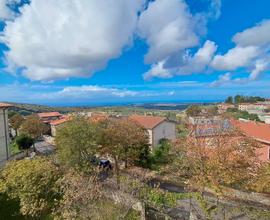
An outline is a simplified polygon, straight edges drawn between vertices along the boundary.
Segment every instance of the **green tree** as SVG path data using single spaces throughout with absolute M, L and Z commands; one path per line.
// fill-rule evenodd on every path
M 169 157 L 169 153 L 171 148 L 171 144 L 170 144 L 169 140 L 165 139 L 161 139 L 159 145 L 154 149 L 153 153 L 153 157 L 154 163 L 159 163 L 159 164 L 163 163 L 167 163 L 170 158 Z
M 32 139 L 30 136 L 24 134 L 20 134 L 22 135 L 17 136 L 15 140 L 15 142 L 20 150 L 22 150 L 26 151 L 26 155 L 28 156 L 28 151 L 30 148 L 34 143 L 33 137 Z
M 230 96 L 225 100 L 225 103 L 229 104 L 233 104 L 233 98 L 234 97 Z
M 70 121 L 65 123 L 57 132 L 55 141 L 57 148 L 57 154 L 59 159 L 62 163 L 71 167 L 77 167 L 81 169 L 90 169 L 92 164 L 90 163 L 92 158 L 96 155 L 98 147 L 98 141 L 100 137 L 101 132 L 98 124 L 96 123 L 91 123 L 87 118 L 79 117 L 73 119 Z
M 15 114 L 11 117 L 10 117 L 9 121 L 11 125 L 11 127 L 15 130 L 16 134 L 17 137 L 18 131 L 18 130 L 21 126 L 24 121 L 24 118 L 19 114 Z
M 270 163 L 268 162 L 269 163 L 264 163 L 260 168 L 255 178 L 253 178 L 250 184 L 250 186 L 249 188 L 258 192 L 265 193 L 270 193 Z
M 186 111 L 186 114 L 191 117 L 197 116 L 200 115 L 201 111 L 201 110 L 200 106 L 196 105 L 192 105 L 189 107 L 188 108 Z
M 48 131 L 48 127 L 41 121 L 37 115 L 32 115 L 28 117 L 27 117 L 25 121 L 22 123 L 21 128 L 21 132 L 30 136 L 35 140 L 36 140 L 40 137 L 45 133 Z
M 128 163 L 132 163 L 137 162 L 144 157 L 146 153 L 149 149 L 149 143 L 148 134 L 146 130 L 136 123 L 131 120 L 123 119 L 124 120 L 119 120 L 107 120 L 104 125 L 103 133 L 101 141 L 102 149 L 101 149 L 103 153 L 107 153 L 113 157 L 115 164 L 115 168 L 118 186 L 119 186 L 119 171 L 120 173 L 119 162 L 124 160 L 126 167 Z
M 61 194 L 62 195 L 61 199 L 59 203 L 59 207 L 55 210 L 54 214 L 61 219 L 93 219 L 93 215 L 96 210 L 97 203 L 98 203 L 101 197 L 101 190 L 99 182 L 96 175 L 88 175 L 72 168 L 67 170 L 62 178 L 58 180 L 57 184 Z
M 20 210 L 21 214 L 39 219 L 51 213 L 54 208 L 58 206 L 58 202 L 60 197 L 59 190 L 56 183 L 62 175 L 59 169 L 53 164 L 48 160 L 44 158 L 37 158 L 39 159 L 27 160 L 12 161 L 6 164 L 6 165 L 0 174 L 0 193 L 6 194 L 10 199 L 14 199 L 19 201 L 20 205 Z
M 234 103 L 238 104 L 242 103 L 244 99 L 243 98 L 241 95 L 236 95 L 234 98 Z

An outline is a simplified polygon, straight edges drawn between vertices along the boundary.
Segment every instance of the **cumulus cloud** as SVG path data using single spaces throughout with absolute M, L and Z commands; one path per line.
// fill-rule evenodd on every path
M 182 66 L 180 66 L 178 74 L 182 75 L 185 74 L 198 73 L 206 68 L 211 61 L 217 49 L 217 45 L 213 42 L 208 40 L 204 44 L 195 54 L 193 57 L 188 57 L 186 60 L 186 64 Z
M 6 0 L 0 0 L 0 19 L 7 19 L 11 17 L 12 17 L 12 12 L 8 6 L 7 7 L 7 3 Z
M 257 60 L 255 64 L 255 67 L 250 74 L 249 79 L 250 80 L 256 80 L 260 75 L 263 71 L 267 70 L 268 67 L 269 69 L 269 61 L 265 60 Z
M 212 67 L 217 70 L 236 70 L 240 68 L 246 68 L 247 70 L 252 69 L 248 78 L 238 78 L 232 81 L 240 83 L 255 80 L 265 71 L 269 69 L 269 65 L 270 37 L 270 20 L 264 20 L 254 26 L 236 34 L 233 36 L 232 40 L 236 45 L 236 46 L 223 55 L 216 55 L 213 60 L 211 64 Z
M 253 27 L 247 29 L 242 32 L 236 34 L 233 38 L 233 42 L 234 42 L 238 45 L 243 47 L 252 46 L 263 46 L 265 45 L 269 46 L 270 40 L 270 20 L 265 20 Z
M 140 16 L 138 25 L 139 35 L 146 40 L 149 46 L 149 50 L 145 57 L 146 63 L 152 63 L 159 62 L 167 58 L 171 55 L 177 52 L 197 45 L 199 41 L 198 37 L 194 31 L 194 24 L 192 20 L 192 16 L 189 12 L 187 6 L 184 1 L 180 0 L 155 0 L 157 1 L 150 2 L 147 10 L 144 11 Z
M 259 51 L 257 47 L 252 46 L 244 47 L 238 47 L 238 46 L 234 48 L 229 50 L 225 55 L 216 55 L 213 60 L 211 66 L 212 64 L 212 67 L 218 70 L 234 70 L 240 67 L 244 67 L 250 64 L 251 61 L 259 55 Z
M 221 75 L 217 78 L 219 79 L 215 81 L 210 84 L 211 87 L 215 87 L 218 86 L 231 82 L 231 73 L 227 73 L 222 75 Z
M 164 68 L 164 65 L 165 61 L 162 61 L 152 65 L 150 70 L 143 75 L 144 80 L 151 80 L 151 79 L 156 77 L 161 78 L 171 78 L 173 76 L 170 71 L 169 69 Z
M 100 69 L 105 67 L 109 60 L 118 57 L 121 53 L 124 47 L 130 45 L 137 22 L 137 14 L 143 4 L 143 0 L 134 1 L 132 0 L 109 0 L 105 1 L 97 0 L 82 0 L 78 1 L 74 0 L 32 0 L 31 4 L 24 5 L 21 9 L 21 15 L 11 22 L 7 22 L 6 27 L 3 34 L 2 41 L 8 46 L 9 50 L 6 55 L 7 61 L 11 66 L 23 67 L 23 74 L 33 80 L 48 80 L 63 79 L 76 76 L 88 76 Z
M 190 54 L 186 53 L 178 55 L 172 56 L 165 61 L 158 62 L 157 64 L 152 65 L 150 70 L 144 74 L 144 79 L 147 80 L 157 77 L 160 78 L 170 78 L 175 75 L 188 75 L 194 73 L 198 73 L 202 71 L 204 71 L 207 66 L 211 61 L 217 49 L 217 47 L 215 43 L 211 41 L 206 41 L 202 47 L 198 49 L 198 51 L 192 57 Z

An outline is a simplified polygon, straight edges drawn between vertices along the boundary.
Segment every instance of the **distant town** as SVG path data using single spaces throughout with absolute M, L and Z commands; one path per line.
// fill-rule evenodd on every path
M 224 214 L 229 219 L 244 215 L 246 219 L 269 219 L 270 194 L 270 180 L 268 174 L 270 166 L 270 100 L 259 97 L 236 95 L 218 103 L 180 105 L 185 109 L 178 110 L 180 104 L 158 104 L 158 109 L 140 106 L 81 108 L 61 108 L 11 103 L 0 103 L 1 114 L 0 123 L 1 128 L 0 155 L 2 169 L 0 191 L 12 199 L 20 199 L 19 207 L 22 211 L 18 216 L 40 217 L 45 216 L 60 216 L 64 213 L 53 213 L 53 209 L 62 208 L 68 215 L 75 202 L 81 208 L 89 205 L 85 196 L 92 196 L 98 203 L 100 196 L 110 207 L 119 208 L 128 207 L 127 219 L 152 219 L 154 215 L 162 219 L 190 219 L 191 215 L 198 219 L 207 219 L 214 216 L 214 219 L 223 219 Z M 23 184 L 26 190 L 39 190 L 51 183 L 50 189 L 43 194 L 41 190 L 36 198 L 31 198 L 30 194 L 25 195 L 23 191 L 17 190 L 18 184 Z M 52 192 L 62 178 L 69 178 L 56 195 Z M 51 193 L 52 198 L 62 203 L 51 204 L 46 201 L 45 196 Z M 79 183 L 71 182 L 75 175 L 69 176 L 73 171 L 78 172 Z M 87 215 L 80 209 L 75 212 L 74 216 Z M 30 182 L 19 174 L 23 173 L 35 182 Z M 36 185 L 38 178 L 44 179 L 42 185 Z M 43 209 L 36 205 L 44 200 Z M 94 186 L 100 191 L 97 195 L 93 190 Z M 78 201 L 73 201 L 73 196 L 78 197 Z M 96 181 L 88 179 L 96 176 Z M 72 196 L 68 202 L 66 196 Z M 107 210 L 109 215 L 115 212 Z M 72 192 L 67 191 L 73 186 Z M 28 199 L 34 199 L 29 204 Z

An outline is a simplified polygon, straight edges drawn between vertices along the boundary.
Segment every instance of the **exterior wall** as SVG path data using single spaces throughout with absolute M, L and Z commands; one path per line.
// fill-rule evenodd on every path
M 268 106 L 267 105 L 259 104 L 239 104 L 238 109 L 242 111 L 253 111 L 262 112 L 268 108 Z
M 154 146 L 158 145 L 160 140 L 164 138 L 171 140 L 175 140 L 176 138 L 176 124 L 172 122 L 164 121 L 158 125 L 153 129 L 152 146 Z
M 9 155 L 9 139 L 8 122 L 8 118 L 7 109 L 1 109 L 0 107 L 0 162 L 5 161 Z
M 262 142 L 261 147 L 262 148 L 258 148 L 256 151 L 256 155 L 257 154 L 259 159 L 261 160 L 259 161 L 265 162 L 270 161 L 269 155 L 270 153 L 270 144 L 263 144 Z
M 56 136 L 56 132 L 57 126 L 51 125 L 51 134 L 54 138 Z
M 152 130 L 148 129 L 147 132 L 148 130 L 149 138 L 149 143 L 152 147 L 153 141 L 153 134 Z
M 270 124 L 270 117 L 268 118 L 266 118 L 265 121 L 266 124 Z

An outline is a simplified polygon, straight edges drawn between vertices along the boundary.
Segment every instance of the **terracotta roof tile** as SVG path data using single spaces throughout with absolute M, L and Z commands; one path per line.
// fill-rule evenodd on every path
M 0 103 L 0 108 L 7 108 L 13 106 L 7 103 Z
M 267 143 L 270 143 L 270 125 L 262 123 L 250 121 L 247 122 L 243 121 L 238 121 L 234 120 L 233 119 L 232 124 L 241 131 L 245 133 L 247 136 L 252 137 L 259 141 Z
M 44 112 L 42 113 L 38 113 L 38 115 L 40 118 L 53 117 L 59 117 L 63 115 L 58 112 Z
M 58 120 L 54 120 L 50 122 L 50 125 L 52 125 L 56 126 L 64 123 L 70 120 L 70 118 L 68 117 L 66 117 Z
M 136 115 L 132 115 L 128 118 L 136 122 L 142 126 L 147 129 L 152 129 L 162 122 L 166 120 L 166 118 L 164 117 L 148 116 Z

